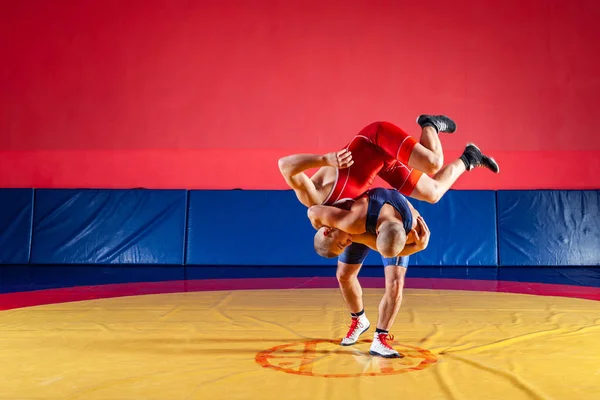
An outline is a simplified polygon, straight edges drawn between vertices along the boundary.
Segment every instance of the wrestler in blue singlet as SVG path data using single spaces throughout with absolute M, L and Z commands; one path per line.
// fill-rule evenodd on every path
M 366 223 L 366 231 L 375 234 L 379 215 L 382 208 L 385 204 L 390 204 L 400 213 L 406 233 L 410 232 L 413 222 L 412 212 L 405 197 L 399 192 L 392 189 L 376 188 L 365 192 L 369 199 Z M 344 251 L 339 257 L 339 261 L 348 264 L 362 264 L 370 251 L 369 247 L 360 243 L 353 243 L 344 249 Z M 408 256 L 399 257 L 382 258 L 384 266 L 395 265 L 407 267 L 409 258 Z
M 378 218 L 381 210 L 385 204 L 390 204 L 400 213 L 407 236 L 412 229 L 413 219 L 411 210 L 405 197 L 400 192 L 390 189 L 376 188 L 367 191 L 369 201 L 366 222 L 366 230 L 371 233 L 376 234 Z

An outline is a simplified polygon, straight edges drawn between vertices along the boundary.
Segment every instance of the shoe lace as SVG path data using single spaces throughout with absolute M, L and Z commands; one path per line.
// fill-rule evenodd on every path
M 357 328 L 358 327 L 362 327 L 362 323 L 359 322 L 358 318 L 352 318 L 352 321 L 350 327 L 349 325 L 349 330 L 346 336 L 346 338 L 350 338 L 354 333 Z
M 389 343 L 388 344 L 387 340 L 393 341 L 394 340 L 394 336 L 390 334 L 381 333 L 380 335 L 379 333 L 379 339 L 383 346 L 388 349 L 393 350 L 393 349 Z

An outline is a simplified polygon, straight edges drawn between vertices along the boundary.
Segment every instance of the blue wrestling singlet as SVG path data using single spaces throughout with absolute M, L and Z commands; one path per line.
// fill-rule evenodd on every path
M 381 210 L 385 204 L 390 204 L 400 213 L 406 233 L 407 234 L 411 231 L 413 222 L 412 212 L 405 197 L 398 191 L 391 189 L 376 188 L 367 191 L 369 201 L 366 222 L 366 230 L 371 233 L 376 234 L 378 218 Z
M 413 222 L 412 213 L 405 197 L 397 191 L 392 189 L 377 188 L 367 191 L 369 202 L 367 214 L 366 228 L 367 232 L 376 233 L 377 222 L 380 211 L 385 204 L 390 204 L 401 214 L 406 232 L 410 232 Z M 339 257 L 339 261 L 348 264 L 362 264 L 368 255 L 371 249 L 367 246 L 359 243 L 353 243 L 347 246 Z M 408 267 L 409 256 L 395 257 L 388 258 L 382 257 L 384 266 L 395 265 Z

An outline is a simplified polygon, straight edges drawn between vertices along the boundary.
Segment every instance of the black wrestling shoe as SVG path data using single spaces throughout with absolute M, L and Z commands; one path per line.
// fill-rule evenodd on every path
M 456 130 L 456 125 L 454 121 L 448 117 L 443 115 L 420 115 L 417 119 L 417 123 L 423 128 L 429 125 L 433 126 L 437 131 L 438 133 L 443 132 L 450 133 L 454 133 Z
M 494 159 L 483 154 L 477 146 L 471 143 L 469 143 L 466 147 L 463 153 L 460 158 L 465 164 L 467 170 L 469 171 L 477 167 L 481 167 L 486 168 L 490 170 L 495 173 L 499 173 L 499 166 Z

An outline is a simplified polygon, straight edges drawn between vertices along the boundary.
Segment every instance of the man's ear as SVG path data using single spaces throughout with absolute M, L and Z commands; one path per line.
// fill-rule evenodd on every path
M 323 234 L 326 238 L 327 237 L 330 235 L 331 231 L 331 229 L 329 228 L 325 228 L 323 232 Z

